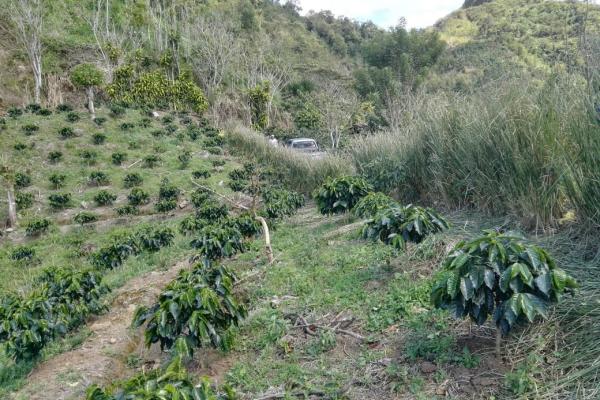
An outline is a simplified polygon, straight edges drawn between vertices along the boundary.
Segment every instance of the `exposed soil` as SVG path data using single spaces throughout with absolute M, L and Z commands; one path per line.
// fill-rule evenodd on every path
M 129 281 L 117 291 L 108 312 L 89 322 L 88 327 L 92 333 L 80 347 L 52 358 L 36 367 L 27 379 L 27 384 L 12 398 L 33 400 L 52 399 L 66 399 L 81 398 L 87 386 L 93 383 L 104 385 L 115 379 L 121 379 L 134 373 L 137 365 L 132 362 L 127 363 L 129 355 L 142 355 L 141 359 L 146 360 L 143 367 L 153 367 L 159 364 L 161 355 L 156 348 L 144 349 L 141 333 L 130 328 L 132 318 L 137 306 L 152 304 L 164 286 L 174 279 L 178 272 L 188 266 L 187 262 L 181 262 L 164 271 L 147 273 Z

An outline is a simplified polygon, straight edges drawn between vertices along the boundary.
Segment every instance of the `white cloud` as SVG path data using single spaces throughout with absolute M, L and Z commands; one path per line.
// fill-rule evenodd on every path
M 432 25 L 438 20 L 461 6 L 464 0 L 298 0 L 304 14 L 311 10 L 317 11 L 328 10 L 339 16 L 343 15 L 361 21 L 370 20 L 382 27 L 389 27 L 395 25 L 401 17 L 406 17 L 408 28 L 423 28 Z

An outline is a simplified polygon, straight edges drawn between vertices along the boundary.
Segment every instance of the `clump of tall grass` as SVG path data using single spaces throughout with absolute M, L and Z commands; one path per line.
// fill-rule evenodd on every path
M 353 174 L 353 168 L 345 159 L 333 154 L 329 154 L 320 159 L 312 158 L 308 155 L 296 152 L 283 147 L 272 147 L 263 135 L 244 127 L 232 127 L 227 134 L 228 144 L 234 149 L 237 155 L 243 155 L 271 168 L 283 177 L 285 185 L 299 192 L 309 193 L 321 184 L 328 177 L 336 177 Z

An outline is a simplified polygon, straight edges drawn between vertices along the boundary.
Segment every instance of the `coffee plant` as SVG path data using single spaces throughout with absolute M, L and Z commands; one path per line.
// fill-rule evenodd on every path
M 58 189 L 63 187 L 66 180 L 66 175 L 64 174 L 58 173 L 54 173 L 50 175 L 48 179 L 53 189 Z
M 226 161 L 225 160 L 217 159 L 213 159 L 215 160 L 211 160 L 211 164 L 212 164 L 214 168 L 223 167 L 226 163 Z
M 48 160 L 53 164 L 55 164 L 61 161 L 63 156 L 62 152 L 58 151 L 52 151 L 48 153 Z
M 92 186 L 105 186 L 110 184 L 110 179 L 106 173 L 102 171 L 92 171 L 89 175 L 88 180 L 88 184 Z
M 126 112 L 126 109 L 122 106 L 114 103 L 109 106 L 110 112 L 110 116 L 113 118 L 118 118 L 122 117 Z
M 188 150 L 184 150 L 178 155 L 178 159 L 180 163 L 180 169 L 186 169 L 189 165 L 192 158 L 192 153 Z
M 37 112 L 41 109 L 41 105 L 36 103 L 30 103 L 25 107 L 25 111 L 33 114 Z
M 192 177 L 195 179 L 199 179 L 203 178 L 206 179 L 210 177 L 211 176 L 211 172 L 207 169 L 206 168 L 202 168 L 200 169 L 194 170 L 192 173 Z
M 125 188 L 131 188 L 135 187 L 140 186 L 143 184 L 143 180 L 142 176 L 138 173 L 128 173 L 123 179 L 123 184 Z
M 32 124 L 28 124 L 21 127 L 22 131 L 26 134 L 24 135 L 28 136 L 32 135 L 39 131 L 39 126 Z
M 122 265 L 126 260 L 130 256 L 139 254 L 141 250 L 139 244 L 135 235 L 121 235 L 112 239 L 111 243 L 101 248 L 90 255 L 90 261 L 93 266 L 104 269 L 113 269 Z
M 536 316 L 546 317 L 550 304 L 558 302 L 564 293 L 573 293 L 577 286 L 576 281 L 563 270 L 558 268 L 553 258 L 542 248 L 525 242 L 524 238 L 514 233 L 504 233 L 494 230 L 485 230 L 481 236 L 472 240 L 459 242 L 443 263 L 442 276 L 434 286 L 431 296 L 434 306 L 450 310 L 458 318 L 468 317 L 476 323 L 482 326 L 490 316 L 502 335 L 507 335 L 516 324 L 524 321 L 533 322 Z
M 139 213 L 139 209 L 137 206 L 129 205 L 126 205 L 115 208 L 115 212 L 120 216 L 127 216 L 138 215 Z
M 143 167 L 146 168 L 153 168 L 157 166 L 160 163 L 161 159 L 159 156 L 155 155 L 149 155 L 143 158 Z
M 180 222 L 179 227 L 180 232 L 185 235 L 189 235 L 200 231 L 205 226 L 209 225 L 209 222 L 198 217 L 194 215 L 189 215 Z
M 114 165 L 121 165 L 127 158 L 127 154 L 122 152 L 116 152 L 111 154 L 111 160 Z
M 94 213 L 85 211 L 82 211 L 75 215 L 73 219 L 74 222 L 79 224 L 83 226 L 83 225 L 95 222 L 98 220 L 98 215 Z
M 161 199 L 163 200 L 158 200 L 154 207 L 157 213 L 167 213 L 177 208 L 177 200 L 171 199 Z
M 143 229 L 139 231 L 137 235 L 141 249 L 147 251 L 151 252 L 155 252 L 159 251 L 163 247 L 167 247 L 172 245 L 174 241 L 175 235 L 173 231 L 169 228 L 153 228 L 149 227 Z
M 52 113 L 52 111 L 46 108 L 42 108 L 36 112 L 36 115 L 43 116 L 50 116 Z
M 139 126 L 143 128 L 148 128 L 152 125 L 152 121 L 150 118 L 144 117 L 146 118 L 142 118 L 138 123 L 138 127 Z
M 51 224 L 49 220 L 44 218 L 35 218 L 29 222 L 26 226 L 26 236 L 38 236 L 42 234 L 47 232 Z
M 220 203 L 215 200 L 211 199 L 205 201 L 200 207 L 196 209 L 196 217 L 202 219 L 212 222 L 212 223 L 220 221 L 228 216 L 229 210 L 226 204 Z
M 305 202 L 304 196 L 302 194 L 278 188 L 270 188 L 263 191 L 262 196 L 264 206 L 264 210 L 268 218 L 273 219 L 279 219 L 284 217 L 293 215 L 297 209 L 303 206 Z
M 105 206 L 112 205 L 113 203 L 117 198 L 116 194 L 111 193 L 106 190 L 99 190 L 94 196 L 94 200 L 98 206 Z
M 23 115 L 23 111 L 21 108 L 15 107 L 14 106 L 9 108 L 8 107 L 7 114 L 8 116 L 15 119 Z
M 427 235 L 434 234 L 445 230 L 449 227 L 447 221 L 434 210 L 411 205 L 405 207 L 397 206 L 389 207 L 378 212 L 373 219 L 369 220 L 364 226 L 362 230 L 362 237 L 378 241 L 391 245 L 397 249 L 403 250 L 408 242 L 420 243 Z
M 177 200 L 179 196 L 181 191 L 178 187 L 174 185 L 169 183 L 168 179 L 163 179 L 160 186 L 159 191 L 159 197 L 158 195 L 159 200 Z
M 137 310 L 134 317 L 133 325 L 137 327 L 146 324 L 145 331 L 145 342 L 148 347 L 154 343 L 159 343 L 162 350 L 173 348 L 181 337 L 187 352 L 191 353 L 193 348 L 210 346 L 224 350 L 228 350 L 232 343 L 232 337 L 231 330 L 247 315 L 247 311 L 235 296 L 233 290 L 235 275 L 223 266 L 208 266 L 200 264 L 191 271 L 181 271 L 177 278 L 168 285 L 160 295 L 157 303 L 148 308 L 142 307 Z
M 106 135 L 99 133 L 95 133 L 92 137 L 92 143 L 95 145 L 101 145 L 105 143 L 106 139 Z
M 58 130 L 59 135 L 62 139 L 66 139 L 75 137 L 75 133 L 72 127 L 64 127 Z
M 59 104 L 56 108 L 57 111 L 62 113 L 63 112 L 69 112 L 73 110 L 72 106 L 68 104 L 66 104 L 62 103 L 64 104 Z
M 71 122 L 72 123 L 76 122 L 80 120 L 80 116 L 75 112 L 68 112 L 65 119 L 67 122 Z
M 90 150 L 82 150 L 79 155 L 86 165 L 93 165 L 95 164 L 98 157 L 98 153 L 96 151 Z
M 95 117 L 93 120 L 94 123 L 98 126 L 102 126 L 107 120 L 106 118 L 102 117 Z
M 141 188 L 136 187 L 131 190 L 127 197 L 129 204 L 130 205 L 134 206 L 138 206 L 143 205 L 149 203 L 150 199 L 150 195 Z
M 224 154 L 224 152 L 222 148 L 218 147 L 208 147 L 204 149 L 211 155 L 216 155 L 220 156 Z
M 35 255 L 35 249 L 29 246 L 20 246 L 13 249 L 10 254 L 10 258 L 15 261 L 26 260 L 32 260 Z
M 244 237 L 248 238 L 256 236 L 262 232 L 262 225 L 250 212 L 245 212 L 237 216 L 230 218 L 226 221 L 226 225 L 230 226 L 239 231 L 242 235 Z
M 32 193 L 22 192 L 15 192 L 15 202 L 18 210 L 23 210 L 32 207 L 34 199 L 34 195 Z
M 27 149 L 27 145 L 23 143 L 19 142 L 18 142 L 13 145 L 14 150 L 21 152 L 19 151 L 23 151 Z
M 52 208 L 57 210 L 67 208 L 71 206 L 71 201 L 72 197 L 70 193 L 63 193 L 61 194 L 52 194 L 48 196 L 49 204 Z
M 351 210 L 359 200 L 366 196 L 372 189 L 371 185 L 361 177 L 353 176 L 346 176 L 337 178 L 327 178 L 321 187 L 317 189 L 313 192 L 313 196 L 316 200 L 319 211 L 323 214 L 332 214 L 343 213 Z
M 122 131 L 128 131 L 135 128 L 135 124 L 126 122 L 124 122 L 119 126 Z
M 397 207 L 400 205 L 391 198 L 385 194 L 380 192 L 371 192 L 361 199 L 354 207 L 353 212 L 356 216 L 363 218 L 370 218 L 375 216 L 379 212 L 385 209 L 393 207 Z
M 195 208 L 199 208 L 203 206 L 209 199 L 213 199 L 211 193 L 203 189 L 199 188 L 198 187 L 191 195 L 191 201 Z
M 237 228 L 225 225 L 207 225 L 198 232 L 198 237 L 189 244 L 200 252 L 192 258 L 196 260 L 198 259 L 217 260 L 221 258 L 230 257 L 239 252 L 244 252 L 243 236 Z
M 31 178 L 28 174 L 19 172 L 16 172 L 14 176 L 14 187 L 17 189 L 21 189 L 27 187 L 31 185 Z

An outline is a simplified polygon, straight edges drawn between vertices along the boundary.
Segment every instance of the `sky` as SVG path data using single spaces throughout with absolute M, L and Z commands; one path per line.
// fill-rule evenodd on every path
M 370 20 L 380 26 L 385 28 L 396 25 L 400 17 L 406 18 L 408 28 L 424 28 L 432 25 L 438 20 L 451 12 L 460 8 L 465 0 L 298 0 L 303 14 L 311 10 L 317 11 L 324 10 L 331 10 L 336 16 L 343 15 L 361 21 Z

